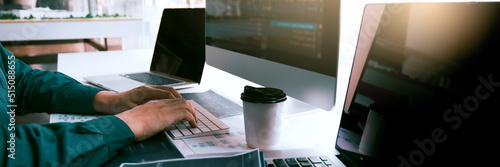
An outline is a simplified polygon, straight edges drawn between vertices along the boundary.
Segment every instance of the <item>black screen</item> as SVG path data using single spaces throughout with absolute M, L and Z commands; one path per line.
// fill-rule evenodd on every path
M 354 91 L 354 95 L 347 109 L 343 113 L 336 145 L 341 152 L 341 160 L 363 166 L 384 165 L 395 166 L 482 166 L 478 164 L 495 162 L 491 151 L 498 149 L 497 125 L 500 97 L 500 70 L 498 63 L 500 40 L 500 3 L 416 3 L 412 4 L 390 4 L 386 6 L 369 51 L 367 59 L 354 69 L 362 68 L 361 76 L 351 76 L 351 83 L 355 77 L 360 77 L 356 88 L 347 91 Z
M 200 8 L 196 9 L 164 9 L 162 18 L 159 29 L 150 71 L 153 71 L 184 78 L 199 83 L 201 80 L 205 59 L 205 10 Z
M 272 61 L 331 76 L 336 77 L 337 71 L 331 69 L 336 69 L 338 58 L 339 34 L 339 18 L 340 0 L 310 0 L 300 1 L 278 0 L 269 1 L 247 0 L 230 1 L 222 0 L 207 0 L 206 6 L 207 14 L 206 26 L 207 40 L 207 44 L 213 46 Z

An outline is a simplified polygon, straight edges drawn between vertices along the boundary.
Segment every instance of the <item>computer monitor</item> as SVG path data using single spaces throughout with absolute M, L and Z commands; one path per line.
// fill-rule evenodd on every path
M 332 109 L 335 103 L 335 97 L 338 59 L 340 7 L 340 0 L 316 1 L 287 1 L 283 0 L 269 1 L 240 0 L 236 1 L 216 0 L 206 0 L 206 40 L 207 44 L 206 51 L 207 64 L 259 84 L 268 87 L 274 87 L 284 90 L 289 96 L 322 109 L 328 110 Z

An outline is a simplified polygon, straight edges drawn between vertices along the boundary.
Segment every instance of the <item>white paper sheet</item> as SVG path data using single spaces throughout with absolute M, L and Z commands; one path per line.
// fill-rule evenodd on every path
M 84 115 L 66 114 L 50 114 L 50 118 L 49 123 L 67 122 L 83 122 L 98 118 L 101 116 Z
M 236 153 L 251 150 L 246 144 L 245 136 L 243 131 L 235 131 L 231 130 L 230 133 L 224 134 L 217 134 L 208 136 L 192 138 L 182 139 L 191 150 L 196 154 L 207 154 L 230 153 Z

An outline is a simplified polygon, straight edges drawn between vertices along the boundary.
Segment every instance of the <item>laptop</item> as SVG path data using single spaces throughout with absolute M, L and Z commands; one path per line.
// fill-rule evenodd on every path
M 500 69 L 496 60 L 500 52 L 498 48 L 500 44 L 500 3 L 417 3 L 385 4 L 380 22 L 367 18 L 366 11 L 358 43 L 341 120 L 336 146 L 340 153 L 337 157 L 349 166 L 483 166 L 491 163 L 496 155 L 487 152 L 498 149 L 496 133 L 498 109 L 497 104 L 500 100 L 500 95 L 494 95 L 494 89 L 500 88 Z M 370 10 L 378 4 L 367 5 L 366 10 Z
M 496 103 L 500 102 L 500 69 L 498 63 L 500 40 L 500 3 L 409 3 L 387 4 L 369 4 L 365 7 L 358 42 L 339 127 L 334 150 L 324 152 L 299 150 L 281 151 L 277 154 L 265 151 L 266 161 L 270 166 L 398 166 L 402 167 L 427 166 L 486 166 L 496 163 L 498 143 L 498 107 Z M 336 151 L 335 155 L 328 154 Z M 324 129 L 333 131 L 337 129 Z
M 95 85 L 118 92 L 124 92 L 145 84 L 160 85 L 164 85 L 179 89 L 193 87 L 200 83 L 205 62 L 205 10 L 202 8 L 190 8 L 188 9 L 164 9 L 160 24 L 155 46 L 152 60 L 149 71 L 138 72 L 136 73 L 118 74 L 84 77 L 85 80 Z

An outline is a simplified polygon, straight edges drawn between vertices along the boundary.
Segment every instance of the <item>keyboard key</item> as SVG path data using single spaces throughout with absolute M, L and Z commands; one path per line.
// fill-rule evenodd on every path
M 319 157 L 310 157 L 309 159 L 312 163 L 317 164 L 319 164 L 323 162 Z
M 204 126 L 205 127 L 200 127 L 200 130 L 203 132 L 209 132 L 210 130 L 208 127 Z
M 320 157 L 319 157 L 322 161 L 326 161 L 329 160 L 328 157 L 322 157 L 324 156 Z
M 219 128 L 215 125 L 212 125 L 208 126 L 209 129 L 213 131 L 215 130 L 219 130 Z
M 273 161 L 277 167 L 287 167 L 287 165 L 283 159 L 274 159 Z
M 182 81 L 180 81 L 162 76 L 150 73 L 135 73 L 131 74 L 127 74 L 122 76 L 141 82 L 154 85 L 165 85 L 178 83 L 182 83 Z
M 205 117 L 200 117 L 198 118 L 199 122 L 203 122 L 203 123 L 207 122 L 208 124 L 209 120 Z
M 169 130 L 175 130 L 178 128 L 173 124 L 170 125 L 166 128 Z
M 326 166 L 333 166 L 333 164 L 329 159 L 328 157 L 320 157 L 320 158 Z
M 329 160 L 325 160 L 327 161 L 323 161 L 324 164 L 328 166 L 333 166 L 333 163 Z
M 216 125 L 219 125 L 223 123 L 219 120 L 213 120 L 215 121 L 211 121 Z
M 216 134 L 221 134 L 229 132 L 229 127 L 206 110 L 194 101 L 190 100 L 189 102 L 193 105 L 196 110 L 197 114 L 198 122 L 198 127 L 192 129 L 188 121 L 176 121 L 171 125 L 165 128 L 165 132 L 169 135 L 174 139 L 178 139 L 190 137 L 204 136 Z
M 192 135 L 191 131 L 190 130 L 186 128 L 182 128 L 181 130 L 180 128 L 181 133 L 185 136 L 188 135 Z
M 179 129 L 185 128 L 184 124 L 180 121 L 178 121 L 173 124 Z
M 280 159 L 266 160 L 267 165 L 268 164 L 272 164 L 273 163 L 278 167 L 284 166 L 285 167 L 333 167 L 334 165 L 328 157 L 324 156 L 319 157 L 315 156 L 310 156 L 312 157 L 308 157 L 290 158 Z
M 292 167 L 293 165 L 293 167 L 298 166 L 299 166 L 299 163 L 294 159 L 296 158 L 288 158 L 284 160 L 286 161 L 288 165 Z
M 297 161 L 302 162 L 308 162 L 308 159 L 304 157 L 300 157 L 302 158 L 297 158 Z
M 229 127 L 225 124 L 218 124 L 219 128 L 222 129 L 229 129 Z
M 211 126 L 215 126 L 215 124 L 210 121 L 205 121 L 204 123 L 207 127 Z
M 198 134 L 203 132 L 198 128 L 189 128 L 189 129 L 192 133 L 193 134 Z
M 178 137 L 179 136 L 183 136 L 181 132 L 177 129 L 173 130 L 170 131 L 172 135 Z
M 300 165 L 303 167 L 312 167 L 313 165 L 308 161 L 306 162 L 300 162 Z

